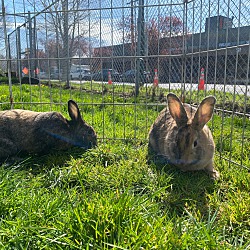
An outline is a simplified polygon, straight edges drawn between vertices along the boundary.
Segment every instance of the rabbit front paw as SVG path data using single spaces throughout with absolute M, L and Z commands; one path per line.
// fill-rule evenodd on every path
M 215 180 L 219 179 L 220 175 L 220 173 L 214 169 L 212 170 L 214 171 L 207 171 L 209 175 L 211 178 L 211 179 Z

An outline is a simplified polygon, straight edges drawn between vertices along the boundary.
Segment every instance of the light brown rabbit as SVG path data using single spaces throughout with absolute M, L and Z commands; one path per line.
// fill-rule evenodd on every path
M 149 150 L 166 159 L 169 163 L 174 165 L 183 171 L 204 170 L 208 172 L 211 177 L 215 179 L 219 178 L 219 173 L 214 169 L 213 162 L 215 147 L 211 131 L 206 124 L 211 119 L 213 112 L 216 99 L 212 96 L 208 96 L 202 101 L 197 109 L 188 104 L 182 104 L 178 97 L 172 93 L 167 94 L 168 108 L 163 109 L 151 127 L 149 134 Z
M 87 149 L 97 145 L 97 137 L 93 128 L 82 119 L 78 106 L 73 100 L 68 100 L 68 110 L 71 120 L 67 120 L 59 112 L 37 112 L 17 109 L 4 111 L 0 111 L 0 160 L 5 159 L 8 157 L 13 156 L 20 152 L 35 154 L 41 154 L 49 152 L 53 149 L 60 150 L 68 149 L 74 146 L 81 147 Z

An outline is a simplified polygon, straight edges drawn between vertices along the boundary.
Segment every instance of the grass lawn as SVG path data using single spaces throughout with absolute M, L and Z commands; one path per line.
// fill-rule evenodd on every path
M 224 112 L 226 108 L 240 112 L 250 105 L 250 101 L 241 96 L 234 98 L 229 94 L 218 92 L 211 92 L 205 94 L 216 94 L 218 107 L 222 109 L 217 111 L 209 125 L 213 132 L 216 146 L 215 166 L 222 176 L 218 181 L 212 181 L 205 172 L 184 173 L 168 165 L 159 165 L 147 162 L 147 134 L 151 125 L 161 109 L 165 106 L 163 102 L 168 90 L 157 90 L 156 96 L 152 95 L 152 89 L 142 89 L 140 97 L 134 98 L 132 86 L 112 86 L 93 84 L 74 85 L 70 90 L 53 85 L 49 86 L 45 84 L 39 87 L 26 85 L 12 87 L 15 107 L 43 111 L 58 110 L 68 117 L 66 101 L 71 98 L 80 103 L 81 113 L 88 123 L 92 124 L 98 133 L 99 143 L 98 147 L 87 151 L 76 149 L 66 152 L 56 152 L 43 156 L 31 156 L 10 166 L 3 164 L 0 168 L 0 249 L 238 249 L 250 249 L 250 119 Z M 0 86 L 0 110 L 9 108 L 8 99 L 8 86 Z M 187 93 L 187 101 L 198 102 L 204 97 L 203 93 L 194 92 Z

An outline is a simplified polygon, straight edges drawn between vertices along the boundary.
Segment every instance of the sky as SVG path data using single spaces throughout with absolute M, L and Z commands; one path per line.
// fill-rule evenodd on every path
M 188 31 L 194 33 L 204 32 L 205 26 L 205 21 L 207 17 L 221 15 L 230 17 L 234 17 L 233 27 L 250 25 L 250 0 L 203 0 L 195 1 L 189 0 L 186 12 L 183 5 L 183 0 L 144 0 L 145 25 L 149 20 L 153 19 L 157 20 L 158 16 L 175 16 L 180 18 L 186 22 Z M 89 40 L 94 43 L 94 46 L 114 45 L 122 43 L 124 32 L 118 28 L 118 24 L 126 17 L 130 15 L 131 11 L 131 2 L 128 0 L 84 0 L 88 3 L 83 9 L 90 9 L 90 18 L 83 23 L 79 23 L 78 30 L 88 30 L 90 24 L 93 28 L 88 33 Z M 8 30 L 9 33 L 13 32 L 17 27 L 22 25 L 26 20 L 27 22 L 28 11 L 31 11 L 31 16 L 35 15 L 44 8 L 38 0 L 35 8 L 30 4 L 28 3 L 34 0 L 5 0 L 6 13 L 9 14 L 7 18 Z M 43 15 L 37 15 L 37 26 L 42 31 L 38 32 L 38 36 L 45 36 L 46 32 L 45 28 L 46 22 Z M 23 47 L 28 47 L 28 38 L 27 29 L 22 28 L 21 31 L 22 41 Z M 133 1 L 133 13 L 135 18 L 134 22 L 137 22 L 136 18 L 138 14 L 138 8 L 139 1 Z M 15 39 L 10 40 L 14 45 Z M 187 13 L 186 17 L 184 13 Z

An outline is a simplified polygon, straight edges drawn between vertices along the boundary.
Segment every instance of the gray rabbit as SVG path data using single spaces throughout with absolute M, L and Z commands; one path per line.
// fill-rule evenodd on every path
M 182 104 L 178 97 L 172 93 L 167 94 L 168 108 L 163 109 L 151 127 L 149 134 L 149 149 L 180 169 L 184 171 L 203 170 L 207 171 L 212 178 L 216 179 L 219 177 L 219 173 L 213 168 L 213 159 L 215 147 L 211 131 L 206 124 L 211 119 L 213 112 L 216 99 L 212 96 L 208 96 L 202 101 L 197 109 L 188 104 Z
M 5 159 L 11 156 L 13 156 L 20 152 L 35 154 L 41 154 L 49 152 L 53 149 L 60 150 L 68 149 L 74 146 L 81 147 L 87 149 L 97 145 L 97 137 L 93 127 L 87 124 L 82 118 L 77 104 L 72 100 L 68 100 L 68 110 L 71 120 L 67 120 L 59 112 L 37 112 L 26 110 L 17 109 L 4 111 L 0 111 L 0 159 Z

